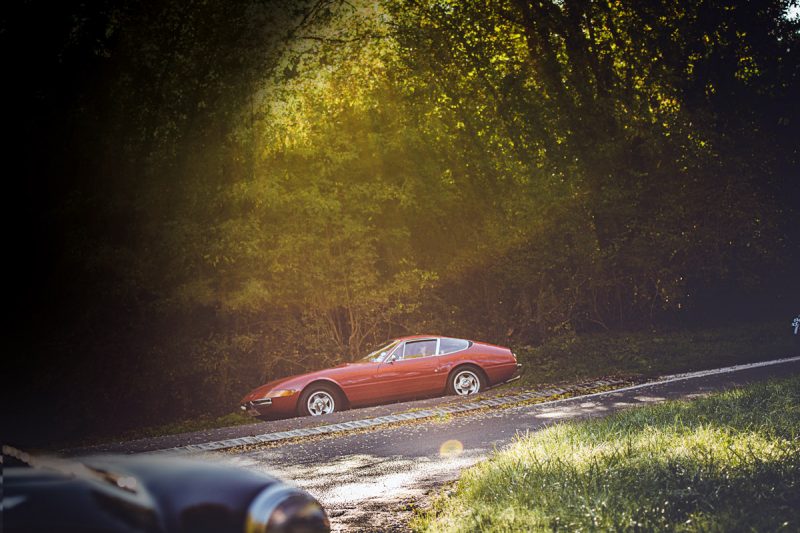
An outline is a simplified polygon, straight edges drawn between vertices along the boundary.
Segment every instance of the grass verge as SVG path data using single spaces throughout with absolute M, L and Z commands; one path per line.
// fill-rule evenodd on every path
M 121 442 L 208 430 L 257 423 L 257 419 L 239 411 L 220 416 L 201 416 L 161 425 L 148 426 L 123 432 L 111 437 L 106 436 L 91 438 L 86 438 L 59 444 L 60 448 L 74 448 L 112 443 L 117 441 Z
M 797 355 L 800 350 L 799 339 L 791 334 L 789 323 L 772 322 L 731 326 L 724 328 L 659 332 L 607 333 L 581 336 L 564 336 L 549 341 L 541 346 L 515 348 L 515 352 L 523 366 L 522 385 L 533 386 L 542 384 L 593 378 L 609 375 L 651 377 L 663 374 L 694 371 Z
M 760 384 L 691 401 L 677 401 L 625 411 L 601 420 L 560 424 L 516 441 L 510 448 L 465 472 L 450 496 L 442 496 L 410 524 L 415 531 L 529 531 L 552 530 L 581 531 L 781 531 L 800 530 L 800 376 L 784 380 Z
M 652 333 L 612 333 L 562 337 L 552 340 L 541 346 L 514 348 L 523 366 L 522 379 L 512 384 L 512 390 L 520 385 L 528 387 L 574 382 L 610 376 L 637 377 L 650 377 L 662 374 L 705 369 L 734 364 L 767 360 L 798 354 L 798 341 L 789 334 L 788 324 L 772 322 L 761 324 L 692 331 L 679 331 Z M 217 417 L 205 415 L 172 423 L 145 427 L 124 432 L 111 436 L 99 436 L 61 444 L 65 448 L 132 440 L 256 423 L 255 419 L 237 410 L 227 415 Z

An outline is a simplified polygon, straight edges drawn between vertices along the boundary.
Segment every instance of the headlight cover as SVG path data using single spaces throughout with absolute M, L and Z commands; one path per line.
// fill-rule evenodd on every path
M 248 510 L 244 533 L 327 533 L 331 530 L 329 520 L 323 508 L 313 497 L 301 490 L 282 484 L 278 483 L 265 489 L 255 497 Z
M 296 390 L 286 389 L 278 389 L 268 393 L 265 397 L 274 398 L 290 396 L 296 394 L 297 392 Z

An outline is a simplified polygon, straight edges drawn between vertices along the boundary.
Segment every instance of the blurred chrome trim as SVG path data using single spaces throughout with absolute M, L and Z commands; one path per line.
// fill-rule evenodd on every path
M 294 496 L 303 494 L 296 489 L 289 486 L 278 483 L 265 489 L 257 495 L 248 508 L 245 527 L 245 533 L 267 533 L 267 529 L 270 518 L 279 505 Z
M 330 531 L 330 524 L 327 516 L 320 503 L 307 493 L 301 490 L 282 483 L 277 483 L 262 490 L 254 499 L 248 508 L 245 526 L 245 533 L 290 533 L 294 531 L 305 531 L 311 533 L 325 533 Z

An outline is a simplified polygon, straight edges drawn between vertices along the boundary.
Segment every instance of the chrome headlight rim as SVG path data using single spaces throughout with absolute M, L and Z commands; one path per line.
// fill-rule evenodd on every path
M 307 493 L 299 489 L 281 483 L 277 483 L 262 490 L 253 500 L 248 509 L 245 525 L 245 533 L 282 533 L 290 530 L 285 527 L 293 517 L 289 516 L 282 516 L 275 512 L 295 500 L 299 500 L 306 510 L 310 507 L 314 511 L 319 513 L 320 531 L 329 531 L 329 524 L 327 515 L 321 505 Z

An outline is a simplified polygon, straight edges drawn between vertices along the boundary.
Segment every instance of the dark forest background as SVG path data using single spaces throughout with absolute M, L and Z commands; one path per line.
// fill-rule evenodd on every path
M 229 413 L 246 390 L 266 380 L 351 359 L 394 334 L 434 332 L 515 346 L 534 345 L 562 335 L 719 325 L 775 317 L 790 322 L 800 303 L 798 210 L 800 158 L 800 25 L 789 0 L 528 1 L 368 0 L 93 1 L 52 3 L 33 0 L 3 4 L 0 31 L 3 70 L 5 221 L 9 327 L 3 365 L 4 433 L 20 442 L 68 439 L 206 414 Z

